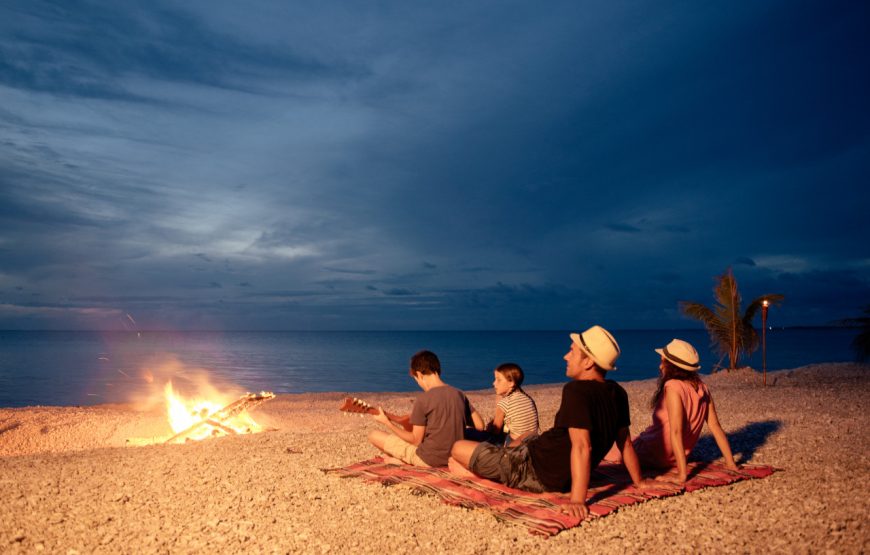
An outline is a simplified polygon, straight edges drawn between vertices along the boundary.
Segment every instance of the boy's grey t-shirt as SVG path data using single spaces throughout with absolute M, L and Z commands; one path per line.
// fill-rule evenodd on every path
M 449 385 L 445 385 L 431 389 L 420 394 L 415 401 L 410 418 L 411 425 L 426 426 L 422 442 L 417 446 L 416 453 L 424 462 L 434 467 L 447 465 L 452 446 L 457 441 L 463 439 L 465 424 L 471 422 L 472 407 L 463 392 Z

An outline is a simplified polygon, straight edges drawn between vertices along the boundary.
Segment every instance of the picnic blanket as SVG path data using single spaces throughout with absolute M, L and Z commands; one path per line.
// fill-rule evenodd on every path
M 381 456 L 345 467 L 322 469 L 325 473 L 333 473 L 343 477 L 358 477 L 385 485 L 404 484 L 419 492 L 435 494 L 447 504 L 487 510 L 500 520 L 523 525 L 532 533 L 550 536 L 578 525 L 581 521 L 562 512 L 560 506 L 568 502 L 569 494 L 557 493 L 534 494 L 515 489 L 478 477 L 461 477 L 443 468 L 425 468 L 385 463 Z M 619 507 L 705 488 L 726 485 L 742 480 L 768 477 L 778 469 L 763 465 L 746 464 L 738 471 L 732 471 L 715 462 L 689 462 L 689 478 L 683 488 L 663 482 L 661 488 L 639 490 L 633 486 L 630 478 L 622 464 L 603 462 L 592 472 L 587 498 L 590 518 L 599 518 L 616 511 Z M 676 469 L 670 472 L 676 477 Z

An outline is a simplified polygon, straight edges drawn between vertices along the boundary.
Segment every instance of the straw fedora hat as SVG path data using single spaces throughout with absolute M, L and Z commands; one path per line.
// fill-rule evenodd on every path
M 660 349 L 654 349 L 658 354 L 676 366 L 688 371 L 697 371 L 701 368 L 697 351 L 690 343 L 677 339 L 673 339 L 668 345 Z
M 596 364 L 600 368 L 607 371 L 616 370 L 615 363 L 620 354 L 620 350 L 616 341 L 608 331 L 601 327 L 596 325 L 579 334 L 575 333 L 570 334 L 571 340 L 579 346 Z

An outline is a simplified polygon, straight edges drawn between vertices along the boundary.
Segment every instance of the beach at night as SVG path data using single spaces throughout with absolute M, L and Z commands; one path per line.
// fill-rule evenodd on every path
M 859 553 L 868 549 L 868 500 L 861 485 L 870 471 L 870 422 L 863 405 L 870 389 L 868 366 L 837 362 L 768 373 L 769 387 L 760 386 L 761 374 L 747 370 L 706 376 L 737 461 L 771 465 L 781 470 L 768 477 L 645 502 L 581 524 L 546 540 L 519 526 L 500 522 L 486 511 L 447 506 L 434 496 L 418 495 L 400 485 L 390 487 L 324 474 L 321 469 L 347 465 L 377 455 L 364 438 L 377 424 L 368 416 L 347 415 L 337 410 L 345 393 L 285 394 L 254 409 L 251 415 L 271 431 L 172 445 L 128 446 L 128 438 L 168 434 L 166 415 L 160 406 L 145 412 L 133 405 L 0 409 L 0 495 L 6 500 L 0 509 L 0 544 L 7 553 L 228 552 L 385 552 L 454 551 L 458 553 L 509 552 L 526 549 L 563 553 L 591 550 L 606 552 L 818 552 Z M 654 388 L 653 379 L 624 383 L 630 397 L 633 434 L 649 423 L 648 399 Z M 540 408 L 542 426 L 549 426 L 559 402 L 561 384 L 528 387 Z M 367 393 L 363 399 L 397 413 L 409 411 L 412 393 Z M 484 415 L 492 412 L 495 400 L 489 390 L 468 395 Z M 696 453 L 702 459 L 720 457 L 709 437 L 702 438 Z M 680 545 L 674 545 L 673 533 L 681 534 Z
M 868 478 L 870 474 L 870 187 L 870 2 L 636 2 L 471 0 L 455 3 L 194 0 L 145 2 L 4 0 L 0 8 L 0 553 L 103 553 L 870 553 Z

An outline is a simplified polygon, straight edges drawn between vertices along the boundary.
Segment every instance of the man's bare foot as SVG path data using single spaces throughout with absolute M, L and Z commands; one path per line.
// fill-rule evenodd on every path
M 451 456 L 448 460 L 448 469 L 453 473 L 459 476 L 464 477 L 475 477 L 476 475 L 462 465 Z

